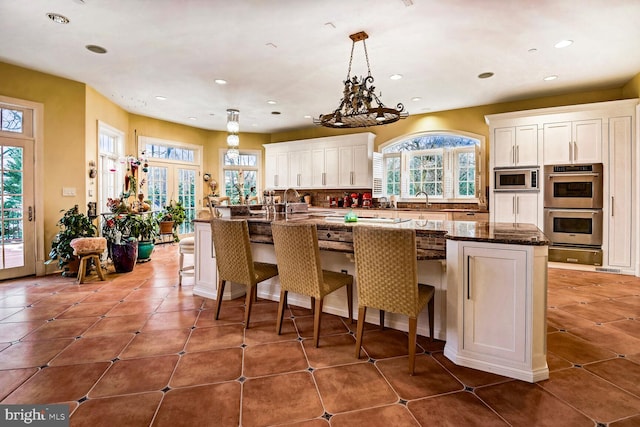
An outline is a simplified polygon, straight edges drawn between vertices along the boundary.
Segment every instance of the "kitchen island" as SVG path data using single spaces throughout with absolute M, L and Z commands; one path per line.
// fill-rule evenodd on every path
M 536 381 L 549 377 L 546 362 L 546 296 L 546 277 L 548 240 L 535 226 L 522 224 L 496 224 L 484 222 L 392 219 L 388 218 L 360 218 L 356 223 L 345 223 L 342 216 L 328 216 L 311 212 L 286 215 L 244 215 L 248 222 L 254 261 L 277 263 L 272 244 L 270 223 L 274 221 L 310 222 L 316 224 L 323 268 L 355 274 L 351 229 L 355 226 L 372 226 L 416 229 L 418 281 L 436 287 L 435 300 L 434 338 L 446 340 L 445 355 L 455 363 L 528 381 Z M 217 275 L 208 219 L 195 220 L 196 266 L 194 293 L 212 299 L 216 297 Z M 324 312 L 347 317 L 344 301 L 347 293 L 342 289 L 328 296 L 324 303 Z M 260 284 L 257 289 L 259 297 L 274 300 L 279 298 L 279 280 L 277 276 Z M 387 327 L 408 331 L 407 317 L 389 313 L 386 317 Z M 225 300 L 244 295 L 244 287 L 232 284 L 225 287 Z M 418 318 L 418 334 L 428 336 L 428 319 L 425 311 Z M 310 308 L 310 299 L 292 294 L 289 303 Z M 369 310 L 367 322 L 378 323 L 376 310 Z

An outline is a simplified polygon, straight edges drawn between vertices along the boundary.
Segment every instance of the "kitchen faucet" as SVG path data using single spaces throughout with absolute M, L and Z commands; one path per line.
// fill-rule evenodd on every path
M 427 192 L 425 191 L 418 191 L 414 196 L 416 197 L 422 194 L 423 195 L 424 195 L 426 199 L 426 203 L 425 208 L 427 208 L 431 206 L 431 204 L 429 201 L 429 197 Z
M 295 188 L 291 188 L 291 187 L 284 190 L 283 196 L 285 208 L 285 219 L 287 219 L 288 213 L 288 203 L 287 194 L 289 190 L 293 190 L 295 194 L 296 197 L 299 197 L 299 194 Z

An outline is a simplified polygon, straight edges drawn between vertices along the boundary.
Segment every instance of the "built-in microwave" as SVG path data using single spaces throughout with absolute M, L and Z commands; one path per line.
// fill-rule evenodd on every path
M 524 167 L 520 168 L 494 168 L 494 186 L 495 191 L 539 191 L 539 167 Z

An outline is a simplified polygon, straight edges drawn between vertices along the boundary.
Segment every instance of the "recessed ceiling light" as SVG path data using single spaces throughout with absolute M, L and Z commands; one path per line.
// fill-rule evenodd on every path
M 412 101 L 416 102 L 421 100 L 421 97 L 415 97 L 411 98 Z
M 155 97 L 158 100 L 163 101 L 167 99 L 165 96 L 161 96 L 159 95 Z
M 536 53 L 537 51 L 537 49 L 536 48 L 532 48 L 527 51 L 530 53 Z
M 274 115 L 279 115 L 282 113 L 278 111 L 272 111 L 271 114 Z
M 563 48 L 571 45 L 572 43 L 573 45 L 573 40 L 562 40 L 560 41 L 553 46 L 556 48 Z
M 227 81 L 223 79 L 215 79 L 214 82 L 219 85 L 223 85 L 227 84 Z
M 310 115 L 305 115 L 304 118 L 306 119 L 310 119 L 313 117 Z
M 55 13 L 47 13 L 46 16 L 54 22 L 60 24 L 67 24 L 71 21 L 68 18 L 62 15 Z
M 542 79 L 545 81 L 550 81 L 555 80 L 559 77 L 556 75 L 548 75 L 550 76 L 546 76 Z
M 100 46 L 96 45 L 86 45 L 85 48 L 94 53 L 100 54 L 104 54 L 108 51 L 104 48 Z
M 189 117 L 189 120 L 193 120 L 194 121 L 198 119 L 195 117 Z
M 484 72 L 480 74 L 477 77 L 481 79 L 484 79 L 492 77 L 495 74 L 492 72 Z
M 275 105 L 276 103 L 276 101 L 272 100 L 268 100 L 267 103 L 271 105 Z
M 403 76 L 400 74 L 394 74 L 389 77 L 392 80 L 397 80 L 402 79 Z

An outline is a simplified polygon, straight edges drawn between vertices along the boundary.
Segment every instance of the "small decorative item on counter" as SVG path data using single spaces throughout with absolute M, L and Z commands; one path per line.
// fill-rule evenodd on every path
M 358 217 L 357 216 L 353 210 L 350 210 L 345 216 L 345 222 L 356 222 L 358 221 Z

